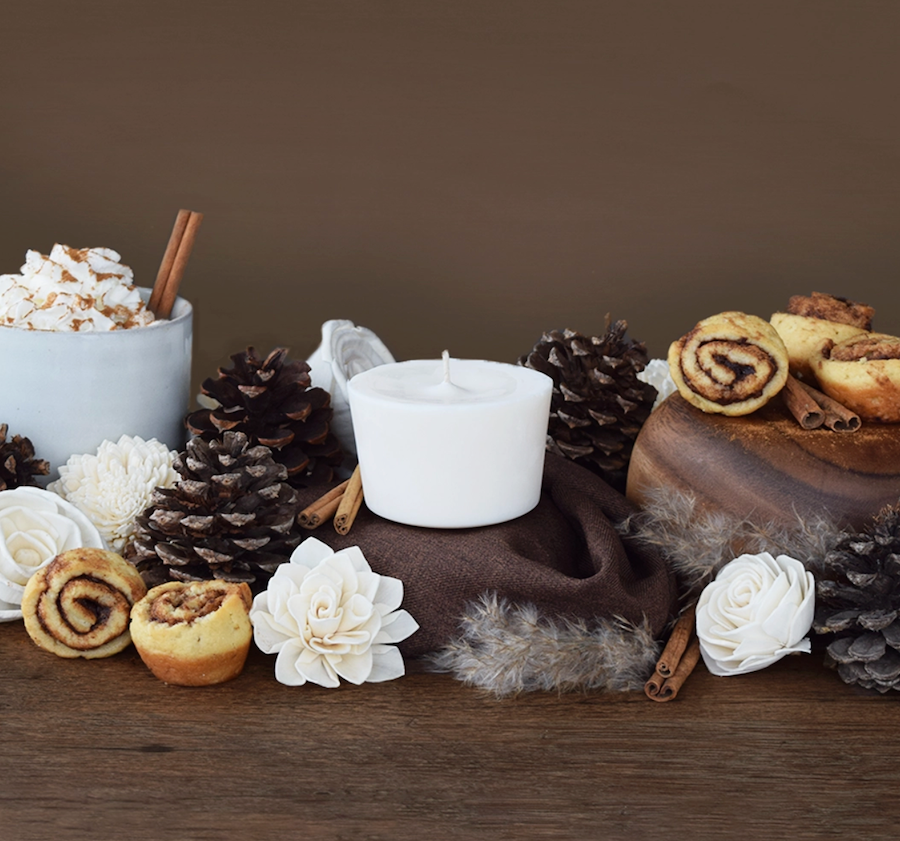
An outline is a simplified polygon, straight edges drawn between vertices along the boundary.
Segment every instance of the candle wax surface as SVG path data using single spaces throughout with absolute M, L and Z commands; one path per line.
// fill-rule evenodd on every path
M 412 404 L 485 403 L 514 399 L 517 392 L 524 394 L 533 393 L 535 386 L 530 380 L 517 376 L 518 372 L 527 370 L 497 362 L 450 359 L 450 381 L 445 383 L 443 362 L 439 360 L 415 360 L 377 367 L 370 378 L 355 381 L 355 387 L 362 393 Z

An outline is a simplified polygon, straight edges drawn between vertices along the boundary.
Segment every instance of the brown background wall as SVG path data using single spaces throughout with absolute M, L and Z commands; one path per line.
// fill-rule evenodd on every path
M 0 169 L 2 173 L 1 271 L 17 271 L 27 248 L 104 245 L 118 249 L 146 286 L 151 284 L 178 206 L 207 214 L 183 290 L 198 308 L 194 374 L 201 378 L 245 345 L 289 345 L 298 356 L 313 350 L 322 320 L 345 316 L 375 329 L 399 358 L 437 356 L 446 345 L 456 355 L 513 361 L 549 327 L 600 332 L 607 312 L 626 319 L 655 356 L 700 318 L 727 308 L 769 315 L 791 295 L 816 289 L 863 299 L 877 307 L 876 328 L 900 333 L 900 109 L 898 105 L 900 3 L 683 0 L 676 2 L 397 0 L 151 0 L 4 0 L 0 20 Z

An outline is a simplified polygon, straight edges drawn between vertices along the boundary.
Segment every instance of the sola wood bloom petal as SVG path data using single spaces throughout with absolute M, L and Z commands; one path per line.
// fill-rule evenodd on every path
M 20 606 L 25 586 L 33 574 L 50 563 L 55 556 L 67 550 L 78 548 L 106 548 L 99 531 L 80 510 L 51 491 L 28 486 L 0 491 L 0 621 L 10 621 L 23 617 Z
M 373 572 L 358 546 L 335 552 L 319 540 L 309 537 L 293 553 L 289 562 L 278 567 L 266 590 L 255 598 L 250 614 L 256 644 L 264 653 L 277 655 L 275 668 L 276 680 L 287 685 L 302 685 L 308 682 L 331 688 L 338 686 L 341 679 L 354 684 L 391 680 L 406 673 L 402 657 L 394 644 L 404 640 L 418 629 L 418 624 L 407 611 L 399 609 L 403 595 L 402 581 Z
M 105 440 L 95 454 L 73 455 L 60 469 L 60 478 L 47 487 L 83 511 L 97 528 L 112 550 L 122 554 L 134 531 L 136 518 L 150 506 L 152 493 L 156 487 L 171 488 L 179 478 L 172 466 L 177 454 L 155 439 L 145 441 L 139 437 L 123 436 L 116 442 Z

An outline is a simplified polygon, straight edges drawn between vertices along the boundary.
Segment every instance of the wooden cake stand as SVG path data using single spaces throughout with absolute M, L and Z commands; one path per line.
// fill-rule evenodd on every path
M 692 492 L 704 507 L 748 518 L 755 522 L 796 523 L 797 518 L 826 513 L 838 518 L 841 524 L 858 528 L 882 507 L 900 501 L 900 426 L 865 423 L 855 432 L 833 432 L 828 429 L 803 430 L 778 397 L 752 415 L 734 418 L 704 413 L 675 393 L 653 412 L 637 438 L 630 463 L 626 493 L 629 499 L 641 506 L 649 490 L 666 487 Z

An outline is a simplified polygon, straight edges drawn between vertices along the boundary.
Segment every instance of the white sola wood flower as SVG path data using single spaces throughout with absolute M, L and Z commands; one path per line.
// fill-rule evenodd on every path
M 766 551 L 756 555 L 744 554 L 725 565 L 701 594 L 696 608 L 696 625 L 702 656 L 710 672 L 719 676 L 736 675 L 762 669 L 791 653 L 809 653 L 812 645 L 806 635 L 810 629 L 814 614 L 815 580 L 800 561 L 781 554 L 775 558 Z
M 58 554 L 66 550 L 85 547 L 105 548 L 100 534 L 83 513 L 51 491 L 28 486 L 0 491 L 0 621 L 10 621 L 23 617 L 20 606 L 25 585 L 33 574 L 48 564 Z
M 338 687 L 341 678 L 353 684 L 387 681 L 402 676 L 405 671 L 402 655 L 394 644 L 404 640 L 419 627 L 408 611 L 398 609 L 403 597 L 403 585 L 401 580 L 373 573 L 360 548 L 354 546 L 335 552 L 319 540 L 309 537 L 294 551 L 289 562 L 278 566 L 266 589 L 254 599 L 250 614 L 256 644 L 266 654 L 277 654 L 275 674 L 278 681 L 287 685 L 303 685 L 308 681 L 329 688 Z
M 47 487 L 76 506 L 94 523 L 112 550 L 121 553 L 133 534 L 135 518 L 149 506 L 152 492 L 156 487 L 171 488 L 179 478 L 172 465 L 177 454 L 155 439 L 145 441 L 139 437 L 122 435 L 117 442 L 103 441 L 95 454 L 73 455 L 60 469 L 60 478 Z

